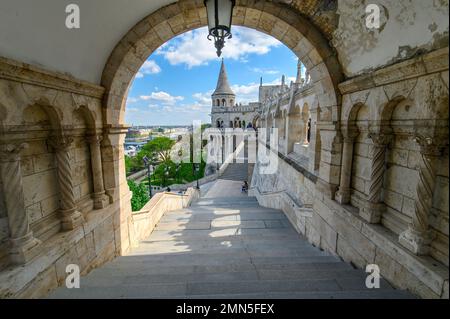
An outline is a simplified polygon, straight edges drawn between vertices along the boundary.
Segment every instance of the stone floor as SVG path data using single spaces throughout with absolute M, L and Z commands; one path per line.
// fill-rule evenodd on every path
M 366 273 L 312 246 L 294 230 L 282 212 L 276 210 L 260 207 L 255 199 L 240 194 L 240 182 L 219 180 L 210 186 L 205 195 L 188 209 L 170 212 L 163 216 L 154 232 L 135 249 L 126 256 L 122 256 L 81 278 L 81 287 L 77 289 L 58 288 L 48 298 L 412 298 L 407 292 L 393 289 L 386 281 L 382 280 L 380 289 L 366 289 L 365 284 Z

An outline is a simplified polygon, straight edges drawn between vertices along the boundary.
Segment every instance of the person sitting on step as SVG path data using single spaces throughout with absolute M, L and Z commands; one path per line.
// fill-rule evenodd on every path
M 245 194 L 248 190 L 248 185 L 247 181 L 244 181 L 243 186 L 242 184 L 241 192 L 245 192 Z

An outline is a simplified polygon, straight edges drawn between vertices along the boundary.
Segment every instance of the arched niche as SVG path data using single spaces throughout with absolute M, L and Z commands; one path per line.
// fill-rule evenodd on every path
M 55 151 L 49 142 L 50 138 L 61 135 L 60 118 L 57 110 L 51 106 L 44 104 L 35 104 L 27 106 L 23 109 L 21 126 L 26 138 L 27 147 L 21 152 L 21 167 L 24 196 L 24 204 L 27 212 L 31 230 L 33 231 L 35 237 L 43 241 L 46 240 L 61 230 L 61 223 L 59 209 L 60 190 L 58 186 L 57 164 L 56 160 Z

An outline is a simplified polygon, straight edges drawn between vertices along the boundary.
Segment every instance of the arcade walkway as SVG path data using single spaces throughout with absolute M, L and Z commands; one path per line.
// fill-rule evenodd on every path
M 49 298 L 410 298 L 409 294 L 391 288 L 389 284 L 382 280 L 380 289 L 365 289 L 365 273 L 312 246 L 295 231 L 283 213 L 276 210 L 260 207 L 255 199 L 236 192 L 241 182 L 217 180 L 201 199 L 189 208 L 168 213 L 163 217 L 154 232 L 127 256 L 120 257 L 82 278 L 79 289 L 58 288 Z

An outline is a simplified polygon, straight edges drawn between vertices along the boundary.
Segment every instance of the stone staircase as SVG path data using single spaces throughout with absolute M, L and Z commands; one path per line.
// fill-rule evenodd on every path
M 243 181 L 248 180 L 248 164 L 246 163 L 230 163 L 223 173 L 223 174 L 218 178 L 226 180 Z
M 81 287 L 77 289 L 58 288 L 49 298 L 411 298 L 412 296 L 406 292 L 393 289 L 386 281 L 382 280 L 380 289 L 366 289 L 365 284 L 366 273 L 312 246 L 294 230 L 282 212 L 272 209 L 260 207 L 254 198 L 244 197 L 230 197 L 226 198 L 202 198 L 188 209 L 170 212 L 163 217 L 152 234 L 127 256 L 122 256 L 81 278 Z

